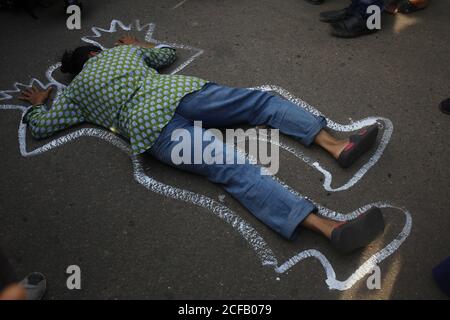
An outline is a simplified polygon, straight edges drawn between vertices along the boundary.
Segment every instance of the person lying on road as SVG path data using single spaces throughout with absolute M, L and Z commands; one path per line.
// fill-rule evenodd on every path
M 172 64 L 176 58 L 176 51 L 169 47 L 155 47 L 128 35 L 121 38 L 114 48 L 104 50 L 92 45 L 79 47 L 72 52 L 64 52 L 61 70 L 75 76 L 70 84 L 58 95 L 50 109 L 44 105 L 49 96 L 51 89 L 43 91 L 33 88 L 24 91 L 22 98 L 33 105 L 22 118 L 35 138 L 45 138 L 58 131 L 85 122 L 95 124 L 119 133 L 128 139 L 134 154 L 147 153 L 159 160 L 176 168 L 204 176 L 209 180 L 220 185 L 255 216 L 283 237 L 291 239 L 295 236 L 300 226 L 316 231 L 328 238 L 332 246 L 340 252 L 346 253 L 365 246 L 374 240 L 384 229 L 384 221 L 380 208 L 373 207 L 354 220 L 345 223 L 327 219 L 317 214 L 317 209 L 313 203 L 290 192 L 270 176 L 262 175 L 258 166 L 247 161 L 243 164 L 199 163 L 191 162 L 176 164 L 171 157 L 172 150 L 178 142 L 171 139 L 172 133 L 177 129 L 185 129 L 193 135 L 195 121 L 201 121 L 207 128 L 222 128 L 240 124 L 267 125 L 295 138 L 305 146 L 318 145 L 336 159 L 338 164 L 345 168 L 350 166 L 375 143 L 378 132 L 378 125 L 369 126 L 345 139 L 338 139 L 326 130 L 326 118 L 314 115 L 286 100 L 263 91 L 228 87 L 192 76 L 159 74 L 158 70 Z M 228 148 L 223 142 L 221 149 L 223 153 L 231 152 L 237 157 L 237 150 Z M 194 148 L 190 154 L 193 160 L 195 156 Z

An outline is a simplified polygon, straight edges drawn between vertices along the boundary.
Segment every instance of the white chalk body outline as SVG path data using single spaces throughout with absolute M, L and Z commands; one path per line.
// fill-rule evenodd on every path
M 95 137 L 110 143 L 129 155 L 132 162 L 134 179 L 146 188 L 158 194 L 187 202 L 207 209 L 230 225 L 246 240 L 257 256 L 263 266 L 271 267 L 277 275 L 285 273 L 301 261 L 307 258 L 314 257 L 322 264 L 326 274 L 326 283 L 330 289 L 345 290 L 351 288 L 354 284 L 372 271 L 374 267 L 394 253 L 409 236 L 412 226 L 412 217 L 407 209 L 393 205 L 383 201 L 368 204 L 349 213 L 345 214 L 326 208 L 310 199 L 318 208 L 319 214 L 340 221 L 348 221 L 354 219 L 371 207 L 393 208 L 405 215 L 405 223 L 400 233 L 388 244 L 369 258 L 361 265 L 345 280 L 341 281 L 337 279 L 335 271 L 329 260 L 319 250 L 311 249 L 302 251 L 280 264 L 272 250 L 262 236 L 246 221 L 226 206 L 204 195 L 165 184 L 147 175 L 143 168 L 142 156 L 132 155 L 131 149 L 126 141 L 106 130 L 98 128 L 82 128 L 55 139 L 31 151 L 27 151 L 26 136 L 26 124 L 20 122 L 18 131 L 19 149 L 22 156 L 27 157 L 36 156 L 82 137 Z M 33 78 L 27 86 L 16 82 L 13 90 L 0 91 L 0 101 L 11 99 L 10 93 L 16 93 L 35 84 L 43 88 L 55 85 L 59 90 L 65 86 L 53 78 L 52 73 L 61 65 L 58 63 L 51 66 L 46 72 L 47 84 Z M 316 114 L 321 113 L 280 87 L 266 85 L 257 88 L 267 91 L 274 91 L 300 106 Z M 368 118 L 346 126 L 338 124 L 328 119 L 328 125 L 335 130 L 352 131 L 362 126 L 381 120 L 387 124 L 391 123 L 385 118 Z M 327 176 L 326 169 L 320 170 L 320 165 L 313 162 L 302 154 L 298 154 L 290 148 L 281 146 L 286 150 L 292 153 L 307 163 L 315 167 L 324 174 L 328 182 L 324 183 L 324 187 L 331 184 L 331 178 Z M 21 105 L 0 104 L 0 110 L 18 110 L 22 112 L 22 118 L 28 108 Z M 354 185 L 377 160 L 378 147 L 375 155 L 369 161 L 374 161 L 359 177 L 348 185 Z M 298 196 L 302 195 L 275 177 L 286 188 Z M 113 19 L 110 30 L 114 30 L 113 26 L 117 25 L 127 27 L 119 21 Z M 149 31 L 153 32 L 154 24 L 149 24 Z M 100 31 L 106 30 L 94 27 L 92 30 Z M 182 64 L 183 68 L 195 59 L 191 57 L 191 61 L 186 64 Z M 382 137 L 389 140 L 391 135 Z M 151 39 L 151 33 L 149 37 L 146 36 L 146 40 Z M 186 45 L 182 48 L 191 48 Z M 135 24 L 139 27 L 139 21 Z M 116 32 L 107 30 L 104 32 Z

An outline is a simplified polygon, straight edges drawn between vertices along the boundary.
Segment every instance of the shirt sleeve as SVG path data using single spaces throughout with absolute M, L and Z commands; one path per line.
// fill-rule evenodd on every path
M 56 132 L 81 123 L 85 120 L 81 110 L 78 106 L 71 102 L 65 91 L 63 91 L 55 100 L 50 110 L 48 110 L 45 104 L 31 107 L 26 113 L 23 118 L 23 122 L 28 124 L 33 137 L 37 139 L 42 139 L 52 135 Z
M 166 47 L 143 48 L 144 52 L 145 59 L 148 66 L 155 69 L 159 69 L 171 65 L 176 59 L 176 50 L 170 47 L 164 46 Z

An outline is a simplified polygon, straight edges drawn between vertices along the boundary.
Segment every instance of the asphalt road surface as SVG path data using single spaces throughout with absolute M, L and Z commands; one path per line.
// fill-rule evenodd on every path
M 276 258 L 279 266 L 297 253 L 314 248 L 328 260 L 337 280 L 344 281 L 358 276 L 357 269 L 378 252 L 390 253 L 379 265 L 381 273 L 381 289 L 369 290 L 366 284 L 369 275 L 364 274 L 346 290 L 329 289 L 326 280 L 329 276 L 318 259 L 311 257 L 301 261 L 284 273 L 276 273 L 273 266 L 264 266 L 251 244 L 232 225 L 215 215 L 213 210 L 151 191 L 134 180 L 131 158 L 115 146 L 98 138 L 84 137 L 35 156 L 23 157 L 19 149 L 18 129 L 21 112 L 17 110 L 0 110 L 0 242 L 21 277 L 32 271 L 42 271 L 48 278 L 47 299 L 185 298 L 326 299 L 445 299 L 432 280 L 431 269 L 450 254 L 450 187 L 450 117 L 439 112 L 438 103 L 450 95 L 450 25 L 448 21 L 450 1 L 433 1 L 427 10 L 407 16 L 383 16 L 381 31 L 373 35 L 350 40 L 337 39 L 328 35 L 328 26 L 318 21 L 318 12 L 345 6 L 347 1 L 330 0 L 321 6 L 312 6 L 302 0 L 208 0 L 161 0 L 155 1 L 98 0 L 85 2 L 81 30 L 68 31 L 60 2 L 47 9 L 37 8 L 38 21 L 23 13 L 0 12 L 0 90 L 12 90 L 16 81 L 27 85 L 33 77 L 47 83 L 45 72 L 58 61 L 63 51 L 79 45 L 83 36 L 91 35 L 94 26 L 108 29 L 114 19 L 130 24 L 136 21 L 155 24 L 154 39 L 203 49 L 203 53 L 180 72 L 236 87 L 276 85 L 303 99 L 334 121 L 345 125 L 372 116 L 387 118 L 393 123 L 392 135 L 380 158 L 357 183 L 345 190 L 336 192 L 324 190 L 324 175 L 289 152 L 281 151 L 279 178 L 296 190 L 332 210 L 347 214 L 367 204 L 380 201 L 403 209 L 387 208 L 383 210 L 387 225 L 384 234 L 368 248 L 347 256 L 340 256 L 329 247 L 327 241 L 309 231 L 304 231 L 292 242 L 286 241 L 263 225 L 219 187 L 201 178 L 169 168 L 146 156 L 139 158 L 147 175 L 163 183 L 204 195 L 232 211 L 255 229 Z M 284 137 L 289 143 L 332 173 L 332 187 L 339 187 L 350 181 L 371 155 L 357 163 L 354 169 L 342 170 L 317 148 L 307 149 Z M 70 264 L 81 267 L 82 290 L 68 290 L 66 269 Z M 29 151 L 79 128 L 75 128 L 44 141 L 35 141 L 28 135 L 25 140 Z M 116 33 L 102 33 L 99 41 L 109 47 L 123 32 L 119 27 Z M 180 50 L 179 64 L 189 58 L 190 50 Z M 0 103 L 24 105 L 14 97 Z M 57 69 L 53 75 L 59 81 L 68 81 Z M 130 31 L 143 39 L 145 35 L 134 28 Z M 410 226 L 405 211 L 410 214 Z

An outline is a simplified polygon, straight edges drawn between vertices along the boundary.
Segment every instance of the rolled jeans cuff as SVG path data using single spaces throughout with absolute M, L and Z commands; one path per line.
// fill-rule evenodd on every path
M 322 116 L 317 116 L 317 121 L 308 131 L 308 132 L 302 140 L 302 143 L 306 146 L 310 146 L 314 141 L 316 137 L 321 130 L 326 127 L 327 123 L 326 119 Z
M 298 227 L 305 218 L 310 214 L 317 211 L 317 207 L 313 203 L 305 199 L 301 199 L 302 204 L 296 207 L 290 215 L 280 233 L 284 237 L 289 240 L 293 240 L 297 234 Z

